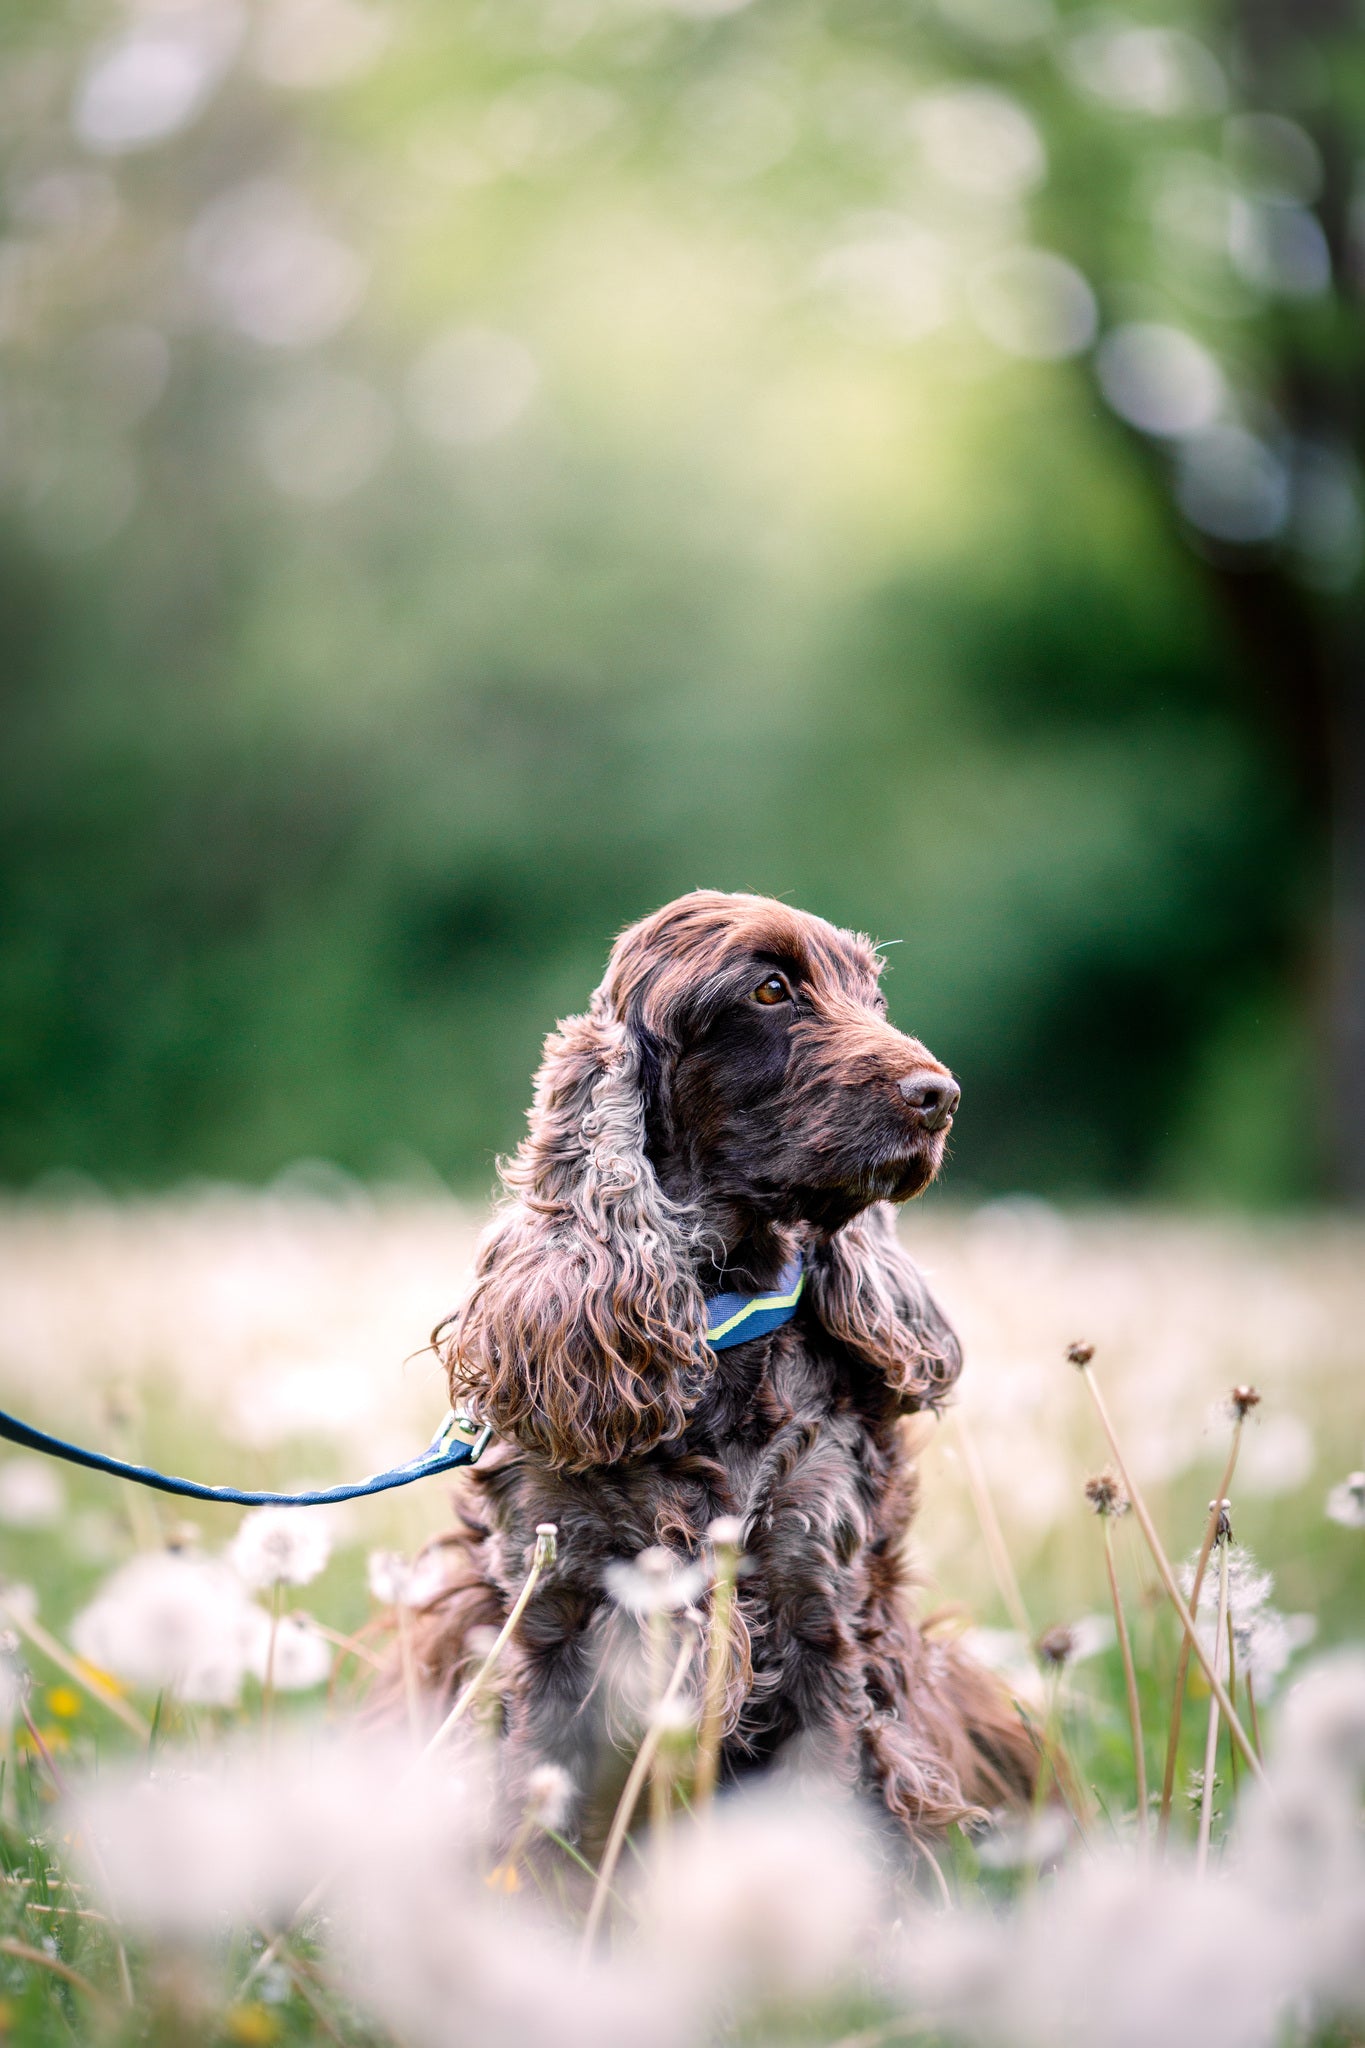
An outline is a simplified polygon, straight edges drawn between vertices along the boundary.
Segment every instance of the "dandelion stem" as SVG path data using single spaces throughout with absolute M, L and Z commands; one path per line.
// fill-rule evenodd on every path
M 1133 1482 L 1094 1372 L 1087 1362 L 1079 1368 L 1090 1392 L 1135 1513 L 1165 1589 L 1184 1630 L 1186 1638 L 1199 1661 L 1225 1719 L 1232 1739 L 1236 1741 L 1253 1776 L 1264 1785 L 1266 1776 L 1259 1759 L 1236 1714 L 1211 1659 L 1198 1636 L 1193 1617 L 1182 1596 L 1142 1494 Z
M 308 1611 L 301 1608 L 293 1608 L 288 1619 L 310 1628 L 324 1639 L 361 1662 L 367 1663 L 375 1670 L 383 1670 L 383 1659 L 356 1637 L 334 1629 L 324 1624 Z
M 693 1803 L 699 1811 L 711 1802 L 717 1781 L 731 1649 L 734 1595 L 739 1554 L 737 1545 L 716 1543 L 716 1568 L 707 1641 L 704 1698 L 693 1787 Z
M 656 1609 L 649 1617 L 649 1654 L 651 1717 L 658 1714 L 666 1683 L 668 1619 L 664 1609 Z M 671 1774 L 666 1764 L 664 1744 L 660 1743 L 656 1747 L 649 1780 L 651 1829 L 661 1844 L 667 1829 L 671 1806 Z
M 419 1762 L 425 1762 L 443 1743 L 449 1734 L 464 1716 L 494 1670 L 533 1594 L 542 1572 L 555 1560 L 557 1548 L 557 1532 L 553 1524 L 538 1525 L 533 1559 L 526 1579 L 498 1635 L 479 1668 L 463 1689 L 446 1717 L 420 1753 Z
M 150 1737 L 150 1727 L 142 1715 L 119 1695 L 91 1667 L 85 1667 L 36 1621 L 26 1616 L 0 1592 L 0 1605 L 11 1624 L 68 1677 L 113 1714 L 144 1744 Z
M 1145 1851 L 1149 1830 L 1147 1775 L 1139 1696 L 1130 1637 L 1120 1593 L 1114 1554 L 1110 1516 L 1101 1516 L 1106 1566 L 1123 1666 L 1134 1756 L 1139 1840 Z
M 1158 1842 L 1164 1848 L 1169 1833 L 1192 1639 L 1187 1633 L 1181 1641 L 1177 1662 L 1158 1822 Z M 1197 1610 L 1204 1577 L 1215 1540 L 1221 1511 L 1220 1501 L 1229 1494 L 1237 1462 L 1246 1411 L 1237 1408 L 1228 1457 L 1210 1513 L 1196 1563 L 1190 1598 L 1191 1611 Z
M 1026 1643 L 1032 1644 L 1033 1632 L 1018 1580 L 998 1518 L 974 1438 L 959 1410 L 954 1416 L 967 1484 L 1001 1598 L 1014 1627 L 1023 1634 Z
M 1210 1699 L 1205 1748 L 1196 1865 L 1197 1874 L 1202 1877 L 1207 1869 L 1213 1812 L 1213 1800 L 1219 1724 L 1219 1701 L 1212 1694 Z M 1216 1668 L 1221 1650 L 1228 1617 L 1228 1561 L 1229 1537 L 1221 1533 L 1218 1539 L 1219 1561 L 1219 1583 L 1218 1610 L 1214 1638 L 1214 1663 Z
M 1236 1706 L 1236 1683 L 1237 1677 L 1235 1643 L 1235 1635 L 1230 1599 L 1226 1603 L 1226 1625 L 1224 1635 L 1227 1647 L 1227 1688 L 1229 1697 Z M 1235 1745 L 1229 1745 L 1231 1789 L 1235 1799 L 1238 1790 L 1238 1763 Z
M 99 1988 L 80 1972 L 46 1950 L 32 1946 L 13 1937 L 0 1937 L 0 1952 L 12 1958 L 42 1969 L 58 1977 L 80 1992 L 94 2005 L 107 2013 L 111 2011 L 109 2002 Z
M 597 1879 L 585 1926 L 581 1957 L 585 1963 L 590 1956 L 598 1933 L 617 1864 L 639 1798 L 661 1740 L 664 1718 L 681 1688 L 696 1645 L 695 1635 L 686 1635 L 670 1677 L 638 1749 L 617 1806 L 597 1874 Z
M 919 1840 L 916 1844 L 917 1853 L 924 1857 L 934 1877 L 942 1905 L 951 1911 L 953 1904 L 952 1896 L 941 1866 L 926 1842 Z

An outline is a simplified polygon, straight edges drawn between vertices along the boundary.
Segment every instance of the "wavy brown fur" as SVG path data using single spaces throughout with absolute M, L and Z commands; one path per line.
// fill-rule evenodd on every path
M 576 1832 L 589 1853 L 600 1839 L 618 1783 L 628 1718 L 613 1690 L 614 1656 L 635 1628 L 607 1593 L 605 1567 L 658 1543 L 691 1560 L 717 1515 L 742 1518 L 748 1571 L 741 1583 L 722 1772 L 729 1779 L 792 1755 L 872 1794 L 911 1835 L 940 1830 L 973 1809 L 1031 1795 L 1034 1748 L 1005 1694 L 955 1646 L 914 1620 L 904 1554 L 915 1491 L 899 1418 L 942 1403 L 960 1371 L 959 1344 L 895 1236 L 893 1204 L 922 1191 L 939 1167 L 957 1093 L 945 1068 L 887 1022 L 871 943 L 767 899 L 697 891 L 624 932 L 586 1015 L 566 1020 L 547 1041 L 526 1138 L 502 1174 L 508 1196 L 480 1246 L 471 1296 L 435 1334 L 454 1395 L 493 1425 L 499 1441 L 463 1486 L 460 1526 L 447 1541 L 451 1584 L 420 1624 L 425 1683 L 449 1699 L 471 1663 L 471 1633 L 499 1624 L 525 1575 L 538 1522 L 559 1525 L 559 1561 L 530 1604 L 503 1672 L 501 1710 L 511 1809 L 531 1768 L 550 1760 L 570 1771 L 578 1791 Z M 809 1283 L 798 1317 L 776 1332 L 714 1355 L 702 1343 L 707 1292 L 769 1287 L 797 1245 L 805 1255 Z

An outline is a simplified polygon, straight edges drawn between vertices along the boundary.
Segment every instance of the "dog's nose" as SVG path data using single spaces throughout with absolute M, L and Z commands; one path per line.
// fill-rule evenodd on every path
M 943 1073 L 918 1070 L 900 1079 L 896 1085 L 908 1106 L 917 1113 L 925 1129 L 932 1131 L 941 1130 L 950 1122 L 960 1103 L 961 1089 L 951 1076 Z

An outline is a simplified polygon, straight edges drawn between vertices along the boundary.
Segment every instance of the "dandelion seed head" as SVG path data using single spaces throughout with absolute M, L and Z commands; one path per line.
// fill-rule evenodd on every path
M 376 1550 L 370 1553 L 367 1563 L 367 1584 L 372 1597 L 385 1606 L 421 1607 L 438 1596 L 445 1583 L 444 1567 L 436 1551 L 424 1551 L 412 1560 L 397 1552 Z
M 261 1613 L 261 1625 L 253 1631 L 247 1666 L 257 1679 L 264 1682 L 268 1665 L 275 1690 L 283 1691 L 305 1691 L 324 1683 L 331 1673 L 332 1651 L 325 1638 L 306 1619 L 295 1616 L 283 1616 L 276 1627 L 273 1655 L 271 1659 L 269 1618 Z
M 24 1582 L 8 1581 L 0 1584 L 0 1611 L 8 1611 L 23 1621 L 32 1621 L 38 1615 L 39 1603 L 36 1588 Z
M 1070 1626 L 1059 1624 L 1051 1626 L 1039 1636 L 1036 1647 L 1039 1658 L 1046 1666 L 1060 1670 L 1071 1660 L 1076 1648 L 1076 1638 Z
M 308 1509 L 264 1505 L 245 1515 L 229 1548 L 228 1558 L 245 1585 L 257 1590 L 280 1584 L 305 1585 L 317 1577 L 326 1566 L 331 1550 L 331 1535 L 325 1522 Z
M 1119 1476 L 1110 1469 L 1087 1480 L 1084 1487 L 1085 1496 L 1093 1512 L 1102 1517 L 1119 1517 L 1129 1511 L 1130 1503 Z
M 735 1516 L 723 1516 L 713 1520 L 708 1527 L 707 1534 L 712 1547 L 717 1550 L 728 1549 L 739 1550 L 743 1543 L 744 1526 L 742 1518 Z
M 685 1564 L 662 1546 L 651 1546 L 629 1562 L 619 1560 L 607 1565 L 605 1575 L 608 1589 L 619 1605 L 637 1614 L 678 1611 L 690 1605 L 706 1584 L 706 1571 L 700 1563 Z
M 1067 1360 L 1079 1369 L 1083 1369 L 1090 1364 L 1095 1354 L 1095 1347 L 1093 1343 L 1083 1342 L 1073 1342 L 1067 1348 L 1066 1354 Z
M 1227 1401 L 1232 1417 L 1236 1420 L 1241 1421 L 1255 1408 L 1260 1404 L 1262 1397 L 1258 1390 L 1250 1385 L 1237 1385 L 1232 1388 Z
M 547 1763 L 535 1767 L 527 1776 L 523 1811 L 526 1819 L 542 1830 L 558 1832 L 562 1830 L 571 1810 L 576 1790 L 573 1779 L 567 1771 L 556 1765 Z
M 1331 1520 L 1345 1527 L 1355 1529 L 1365 1528 L 1365 1471 L 1355 1471 L 1332 1489 L 1327 1498 L 1326 1513 Z
M 239 1577 L 220 1562 L 169 1553 L 140 1554 L 113 1574 L 71 1626 L 71 1642 L 85 1661 L 149 1693 L 168 1688 L 192 1704 L 235 1705 L 253 1642 L 263 1617 L 247 1598 Z

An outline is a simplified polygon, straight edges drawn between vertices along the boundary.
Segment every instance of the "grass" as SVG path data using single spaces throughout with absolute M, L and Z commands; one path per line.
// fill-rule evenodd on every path
M 1174 1563 L 1200 1550 L 1236 1423 L 1229 1391 L 1254 1382 L 1232 1493 L 1235 1542 L 1275 1576 L 1273 1611 L 1310 1618 L 1250 1644 L 1272 1673 L 1253 1722 L 1241 1649 L 1227 1684 L 1250 1752 L 1237 1763 L 1220 1713 L 1206 1818 L 1214 1874 L 1256 1764 L 1256 1731 L 1301 1666 L 1311 1625 L 1314 1654 L 1352 1639 L 1365 1580 L 1365 1534 L 1326 1519 L 1323 1499 L 1365 1453 L 1357 1332 L 1365 1325 L 1365 1229 L 1339 1221 L 1255 1225 L 1125 1213 L 1073 1219 L 1021 1202 L 967 1214 L 928 1209 L 908 1233 L 965 1338 L 968 1361 L 958 1416 L 915 1424 L 924 1499 L 916 1536 L 925 1610 L 938 1610 L 1004 1672 L 1056 1754 L 1056 1778 L 1074 1822 L 1060 1860 L 1152 1855 L 1184 1637 L 1173 1598 L 1136 1514 L 1092 1514 L 1084 1483 L 1115 1462 Z M 442 1408 L 439 1384 L 420 1339 L 457 1291 L 477 1220 L 452 1205 L 376 1201 L 359 1193 L 336 1205 L 208 1193 L 146 1205 L 11 1206 L 0 1218 L 0 1401 L 44 1425 L 204 1477 L 283 1486 L 369 1471 L 425 1442 Z M 26 1674 L 0 1784 L 0 2033 L 19 2041 L 311 2043 L 465 2039 L 404 2005 L 422 1956 L 397 1988 L 342 1968 L 324 1922 L 283 1909 L 173 1940 L 134 1910 L 122 1927 L 106 1916 L 125 1879 L 102 1884 L 81 1802 L 125 1761 L 149 1750 L 158 1773 L 220 1769 L 235 1736 L 257 1744 L 266 1715 L 262 1684 L 247 1677 L 235 1706 L 200 1706 L 111 1684 L 74 1654 L 71 1623 L 121 1564 L 169 1543 L 188 1556 L 224 1550 L 240 1517 L 210 1504 L 186 1521 L 175 1505 L 78 1472 L 43 1481 L 18 1459 L 0 1461 L 0 1564 L 19 1625 L 8 1662 Z M 313 1741 L 319 1717 L 341 1726 L 394 1619 L 366 1593 L 366 1554 L 382 1547 L 412 1552 L 446 1521 L 445 1486 L 438 1481 L 332 1515 L 333 1552 L 323 1573 L 283 1600 L 317 1618 L 335 1654 L 327 1685 L 273 1691 L 271 1746 Z M 727 1823 L 725 1801 L 707 1818 L 711 1718 L 704 1713 L 698 1810 L 691 1814 L 692 1730 L 651 1729 L 635 1775 L 672 1822 L 644 1877 L 639 1843 L 621 1827 L 596 1897 L 586 1872 L 572 1913 L 622 1932 L 642 1883 L 670 1901 L 671 1926 L 687 1927 L 728 1879 L 688 1858 Z M 839 1968 L 793 1995 L 735 1989 L 684 2038 L 875 2043 L 936 2038 L 923 2003 L 908 2018 L 878 1977 Z M 1049 1810 L 1028 1830 L 952 1836 L 919 1865 L 907 1911 L 950 1903 L 966 1934 L 978 1903 L 1014 1906 L 1020 1927 L 1054 1897 L 1058 1847 Z M 1208 1683 L 1195 1660 L 1170 1773 L 1172 1849 L 1194 1845 L 1210 1720 Z M 468 1913 L 482 1927 L 491 1889 L 533 1895 L 540 1879 L 530 1823 L 511 1865 L 483 1868 Z M 674 1621 L 650 1668 L 715 1688 L 716 1658 Z M 809 1952 L 840 1914 L 815 1869 L 805 1882 Z M 1314 2038 L 1352 2040 L 1351 2021 L 1323 2013 Z M 1075 1339 L 1097 1344 L 1095 1364 L 1078 1373 L 1065 1357 Z M 1113 1443 L 1087 1390 L 1095 1379 L 1112 1413 Z M 803 1899 L 786 1897 L 770 1918 L 800 1915 Z M 495 2003 L 481 2039 L 502 2038 Z

